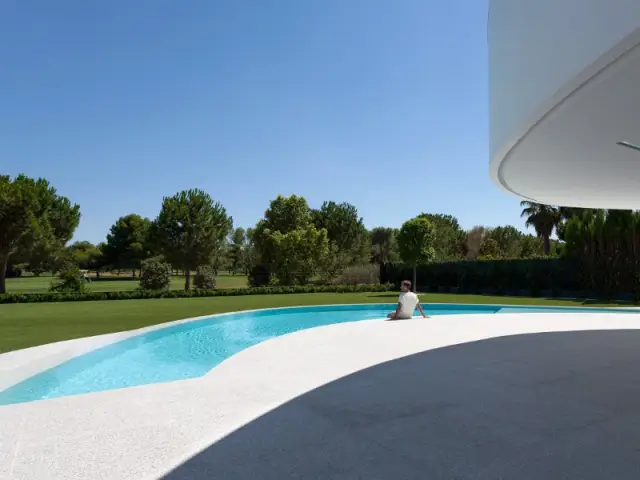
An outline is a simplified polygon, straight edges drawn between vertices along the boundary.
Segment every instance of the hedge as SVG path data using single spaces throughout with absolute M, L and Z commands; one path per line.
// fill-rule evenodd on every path
M 4 294 L 0 295 L 0 304 L 23 303 L 66 302 L 89 301 L 122 300 L 170 298 L 217 297 L 252 295 L 292 294 L 313 293 L 345 293 L 384 292 L 393 290 L 393 284 L 361 284 L 359 285 L 312 285 L 288 287 L 269 287 L 209 290 L 177 290 L 157 292 L 147 292 L 139 290 L 110 292 L 64 293 L 49 292 L 45 293 L 38 293 Z
M 536 296 L 544 295 L 573 297 L 582 296 L 593 298 L 599 296 L 599 292 L 593 291 L 584 280 L 583 270 L 578 263 L 568 259 L 550 258 L 536 259 L 491 260 L 473 261 L 459 261 L 428 264 L 417 268 L 417 286 L 420 291 L 440 291 L 477 294 Z M 381 270 L 381 282 L 388 282 L 397 286 L 403 280 L 413 278 L 413 270 L 411 266 L 399 264 L 386 264 Z M 625 291 L 616 291 L 615 296 L 624 296 Z

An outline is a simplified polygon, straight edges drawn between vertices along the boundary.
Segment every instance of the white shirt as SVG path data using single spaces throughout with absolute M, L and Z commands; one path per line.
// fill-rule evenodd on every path
M 419 300 L 416 294 L 412 292 L 402 292 L 399 297 L 398 301 L 401 305 L 401 309 L 399 315 L 406 318 L 413 316 L 414 311 L 416 307 L 419 302 Z

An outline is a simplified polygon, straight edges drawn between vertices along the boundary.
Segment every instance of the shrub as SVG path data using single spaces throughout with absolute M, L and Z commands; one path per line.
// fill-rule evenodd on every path
M 149 259 L 142 262 L 141 266 L 142 274 L 140 278 L 140 290 L 148 292 L 160 292 L 169 290 L 171 283 L 171 266 L 160 259 Z
M 211 290 L 216 288 L 216 276 L 212 266 L 204 265 L 197 267 L 196 273 L 194 277 L 194 286 L 198 289 L 207 290 Z
M 269 270 L 266 266 L 262 265 L 257 265 L 252 267 L 249 271 L 248 278 L 248 283 L 249 287 L 261 287 L 265 286 L 269 284 L 271 275 Z
M 20 277 L 23 275 L 25 268 L 24 269 L 24 264 L 12 264 L 10 263 L 7 267 L 6 274 L 6 278 L 15 278 Z
M 289 287 L 266 287 L 231 289 L 202 290 L 198 289 L 188 290 L 149 290 L 141 289 L 128 291 L 110 292 L 93 292 L 89 291 L 84 293 L 72 292 L 65 292 L 59 293 L 55 292 L 28 294 L 6 294 L 0 295 L 0 304 L 20 303 L 64 302 L 79 301 L 144 299 L 165 298 L 219 297 L 230 296 L 311 293 L 345 293 L 384 292 L 393 290 L 393 285 L 388 284 L 380 285 L 312 285 Z
M 45 273 L 45 269 L 41 267 L 33 267 L 35 268 L 31 268 L 30 270 L 33 275 L 33 276 L 38 277 Z
M 67 263 L 63 265 L 59 271 L 56 279 L 49 288 L 49 292 L 70 293 L 76 293 L 80 294 L 85 292 L 87 281 L 77 265 Z
M 368 264 L 370 265 L 348 267 L 343 271 L 333 283 L 343 285 L 368 284 L 380 284 L 380 269 L 378 265 Z
M 537 296 L 546 291 L 557 293 L 564 291 L 580 291 L 585 283 L 581 280 L 580 267 L 570 260 L 564 259 L 542 257 L 533 259 L 479 260 L 467 260 L 429 264 L 419 267 L 417 271 L 417 284 L 419 288 L 458 288 L 460 292 L 504 294 L 523 290 L 529 295 Z M 385 265 L 384 279 L 396 285 L 405 279 L 411 279 L 412 267 L 399 263 Z

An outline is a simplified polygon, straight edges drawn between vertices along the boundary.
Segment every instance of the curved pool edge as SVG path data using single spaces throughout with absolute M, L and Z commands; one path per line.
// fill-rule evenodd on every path
M 563 325 L 544 314 L 522 315 L 507 314 L 503 315 L 483 315 L 478 323 L 474 315 L 460 315 L 448 322 L 352 322 L 309 329 L 268 340 L 234 355 L 206 376 L 189 381 L 146 385 L 137 387 L 0 407 L 0 424 L 8 426 L 0 432 L 0 457 L 15 458 L 15 476 L 25 480 L 81 478 L 107 478 L 114 480 L 137 478 L 148 480 L 163 478 L 175 467 L 214 443 L 288 401 L 324 384 L 377 364 L 422 351 L 499 336 L 555 331 L 640 328 L 637 319 L 613 314 L 591 315 L 570 315 Z M 4 466 L 0 464 L 0 478 Z
M 156 324 L 136 329 L 65 340 L 29 347 L 0 354 L 0 392 L 9 388 L 33 376 L 80 356 L 130 338 L 177 325 L 242 313 L 247 313 L 278 310 L 287 310 L 311 307 L 308 305 L 298 306 L 240 310 L 185 318 Z M 369 304 L 347 304 L 315 305 L 310 306 L 328 307 L 355 305 L 381 305 L 371 303 Z
M 185 318 L 129 330 L 67 340 L 35 346 L 0 354 L 0 392 L 12 387 L 34 376 L 68 361 L 107 346 L 144 334 L 182 324 L 247 313 L 277 311 L 288 311 L 307 308 L 324 308 L 328 310 L 338 307 L 370 307 L 374 309 L 387 304 L 391 309 L 396 303 L 370 303 L 358 303 L 307 305 L 240 310 Z M 640 308 L 626 307 L 612 307 L 534 306 L 511 304 L 489 304 L 479 303 L 467 304 L 445 303 L 426 303 L 432 306 L 458 308 L 462 307 L 496 309 L 492 314 L 498 314 L 504 308 L 531 308 L 533 313 L 543 313 L 547 309 L 551 310 L 547 313 L 558 313 L 558 310 L 570 312 L 582 311 L 586 313 L 611 313 L 618 310 L 626 310 L 630 313 L 640 313 Z M 379 321 L 385 318 L 376 318 L 367 321 Z M 467 315 L 476 315 L 483 314 L 475 312 Z M 438 316 L 447 316 L 447 314 L 439 314 Z

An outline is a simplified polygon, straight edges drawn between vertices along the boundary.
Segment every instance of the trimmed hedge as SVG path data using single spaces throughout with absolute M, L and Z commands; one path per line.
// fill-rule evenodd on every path
M 379 285 L 360 284 L 362 285 L 314 285 L 287 287 L 267 287 L 232 289 L 201 290 L 197 289 L 187 291 L 181 290 L 154 292 L 147 292 L 140 290 L 109 292 L 65 293 L 60 293 L 6 294 L 0 295 L 0 304 L 23 303 L 66 302 L 144 299 L 171 298 L 216 297 L 252 295 L 294 294 L 311 293 L 345 293 L 384 292 L 393 290 L 393 284 Z
M 544 295 L 563 296 L 594 295 L 583 282 L 580 265 L 570 260 L 554 258 L 536 259 L 460 261 L 428 264 L 417 268 L 417 285 L 419 290 L 479 294 L 535 296 Z M 403 279 L 412 279 L 413 273 L 412 267 L 402 264 L 386 264 L 380 280 L 398 285 Z

